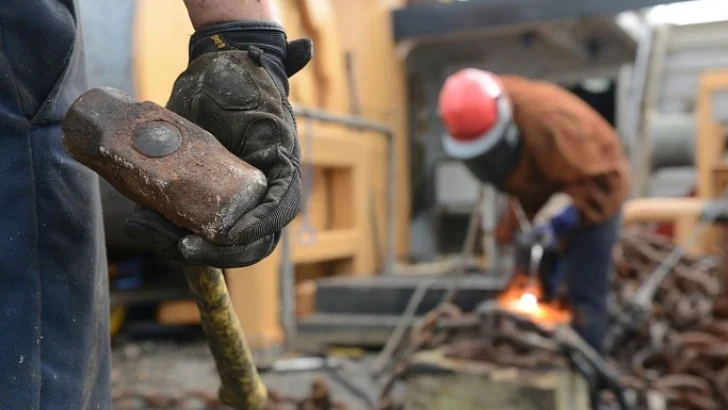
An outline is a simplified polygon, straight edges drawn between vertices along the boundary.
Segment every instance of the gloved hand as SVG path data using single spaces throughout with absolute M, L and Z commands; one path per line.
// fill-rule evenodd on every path
M 578 227 L 581 222 L 581 217 L 579 212 L 572 204 L 546 222 L 535 225 L 531 231 L 522 233 L 519 238 L 519 242 L 521 246 L 528 247 L 535 244 L 539 244 L 543 246 L 545 251 L 553 251 L 557 250 L 560 240 Z
M 190 65 L 176 80 L 167 108 L 188 119 L 210 132 L 230 151 L 265 174 L 268 181 L 268 191 L 263 203 L 237 220 L 227 235 L 228 243 L 218 246 L 177 227 L 155 212 L 147 209 L 139 209 L 125 222 L 124 229 L 127 236 L 158 251 L 172 259 L 224 268 L 247 266 L 256 263 L 272 253 L 280 239 L 282 229 L 298 214 L 301 204 L 300 152 L 294 116 L 288 98 L 289 86 L 288 79 L 307 65 L 312 56 L 312 42 L 307 38 L 288 43 L 283 27 L 271 22 L 240 21 L 213 25 L 198 30 L 190 40 Z
M 534 226 L 531 231 L 525 234 L 525 240 L 527 244 L 533 245 L 540 244 L 544 249 L 544 251 L 552 250 L 556 248 L 557 242 L 557 238 L 551 223 L 542 223 Z

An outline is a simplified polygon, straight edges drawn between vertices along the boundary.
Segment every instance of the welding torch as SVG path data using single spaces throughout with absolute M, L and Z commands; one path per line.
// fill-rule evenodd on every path
M 529 243 L 530 249 L 529 268 L 527 274 L 527 279 L 526 292 L 535 296 L 533 290 L 538 286 L 538 270 L 544 254 L 544 246 L 538 242 L 533 243 Z M 529 234 L 533 231 L 533 227 L 527 217 L 519 200 L 514 198 L 511 202 L 512 206 L 520 227 L 522 234 Z

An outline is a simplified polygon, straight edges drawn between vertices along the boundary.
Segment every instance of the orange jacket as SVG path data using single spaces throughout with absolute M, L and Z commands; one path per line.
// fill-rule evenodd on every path
M 580 212 L 585 223 L 600 223 L 617 213 L 627 195 L 630 183 L 628 162 L 619 137 L 609 123 L 577 96 L 555 85 L 541 81 L 536 81 L 516 76 L 501 76 L 502 84 L 512 103 L 514 121 L 520 132 L 523 145 L 521 157 L 514 170 L 505 182 L 505 190 L 520 200 L 527 215 L 532 218 L 555 192 L 564 192 L 572 198 L 573 203 Z

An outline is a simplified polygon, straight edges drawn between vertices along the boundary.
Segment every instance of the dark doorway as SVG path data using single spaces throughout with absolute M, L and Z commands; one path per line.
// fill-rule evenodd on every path
M 581 98 L 597 111 L 614 127 L 616 124 L 616 80 L 608 80 L 607 85 L 601 89 L 597 90 L 595 88 L 586 86 L 582 83 L 572 87 L 567 88 Z

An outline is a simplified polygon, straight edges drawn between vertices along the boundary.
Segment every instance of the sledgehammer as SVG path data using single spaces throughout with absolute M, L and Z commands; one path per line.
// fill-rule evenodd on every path
M 136 102 L 119 91 L 111 88 L 95 88 L 85 93 L 74 102 L 63 121 L 63 144 L 74 158 L 100 175 L 125 196 L 143 206 L 155 210 L 174 223 L 216 244 L 225 244 L 225 238 L 232 224 L 243 214 L 258 205 L 264 197 L 267 187 L 266 177 L 260 171 L 228 152 L 212 135 L 193 123 L 152 102 Z M 243 332 L 232 306 L 222 271 L 211 267 L 186 265 L 185 271 L 186 278 L 200 311 L 202 326 L 222 380 L 219 395 L 222 402 L 238 410 L 259 410 L 267 401 L 267 391 L 259 376 Z

